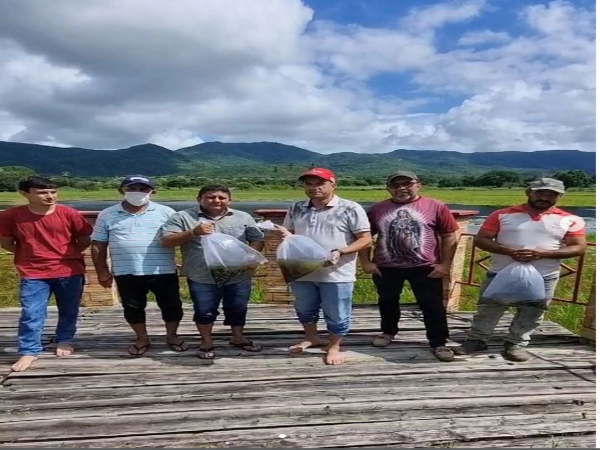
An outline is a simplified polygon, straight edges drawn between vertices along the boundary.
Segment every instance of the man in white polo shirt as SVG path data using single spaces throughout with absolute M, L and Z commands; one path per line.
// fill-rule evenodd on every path
M 486 279 L 482 284 L 481 292 L 485 291 L 491 280 L 498 271 L 515 261 L 531 263 L 544 277 L 547 303 L 551 301 L 560 273 L 560 260 L 584 255 L 586 248 L 586 240 L 583 220 L 554 206 L 564 193 L 565 189 L 562 181 L 550 178 L 542 178 L 531 183 L 526 190 L 528 198 L 527 203 L 495 211 L 483 223 L 474 241 L 475 246 L 491 253 L 491 264 Z M 545 309 L 531 306 L 518 307 L 505 340 L 503 355 L 508 359 L 514 361 L 527 361 L 530 356 L 525 348 L 529 342 L 531 333 L 540 325 Z M 489 305 L 479 305 L 466 341 L 463 345 L 454 349 L 455 353 L 463 355 L 487 349 L 487 344 L 497 324 L 507 308 L 503 306 Z
M 327 250 L 332 251 L 328 265 L 295 281 L 290 285 L 295 297 L 295 307 L 298 318 L 302 324 L 306 334 L 305 340 L 289 349 L 293 353 L 299 353 L 312 346 L 317 346 L 321 344 L 318 334 L 317 324 L 321 307 L 330 334 L 325 363 L 332 365 L 344 363 L 345 355 L 339 350 L 343 336 L 347 334 L 350 328 L 353 289 L 356 278 L 356 264 L 357 252 L 371 245 L 370 225 L 365 211 L 358 203 L 340 198 L 334 194 L 336 187 L 336 178 L 332 172 L 323 168 L 314 168 L 304 173 L 299 179 L 304 183 L 307 200 L 297 202 L 289 209 L 283 224 L 284 230 L 310 237 Z
M 111 288 L 114 279 L 123 305 L 124 317 L 136 334 L 136 342 L 128 348 L 128 353 L 134 356 L 142 356 L 149 348 L 151 343 L 147 332 L 145 311 L 148 293 L 152 292 L 161 311 L 166 328 L 166 342 L 173 351 L 180 352 L 187 350 L 187 345 L 176 333 L 183 314 L 173 249 L 162 247 L 158 234 L 161 227 L 175 211 L 171 208 L 150 201 L 151 196 L 156 193 L 154 181 L 143 175 L 133 175 L 125 178 L 120 185 L 119 192 L 125 197 L 123 201 L 102 211 L 97 218 L 92 236 L 92 256 L 100 284 L 106 288 Z M 112 268 L 107 267 L 107 250 L 109 250 Z

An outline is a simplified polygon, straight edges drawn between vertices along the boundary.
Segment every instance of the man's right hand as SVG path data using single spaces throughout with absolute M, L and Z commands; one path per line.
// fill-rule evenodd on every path
M 215 228 L 213 223 L 208 222 L 204 222 L 202 223 L 201 223 L 193 229 L 193 233 L 198 236 L 206 235 L 211 234 L 215 232 Z
M 98 280 L 100 285 L 105 288 L 111 288 L 113 283 L 113 277 L 111 273 L 109 272 L 100 272 L 102 273 L 98 273 Z
M 280 225 L 274 223 L 275 229 L 278 233 L 280 238 L 283 239 L 287 237 L 292 235 L 294 233 L 292 233 L 286 228 Z
M 363 263 L 362 266 L 364 272 L 370 274 L 375 274 L 379 276 L 382 276 L 381 272 L 377 265 L 375 263 L 371 262 L 366 262 L 368 263 Z

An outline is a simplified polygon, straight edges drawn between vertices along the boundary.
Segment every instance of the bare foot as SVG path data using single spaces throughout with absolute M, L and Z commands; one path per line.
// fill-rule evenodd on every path
M 29 355 L 25 355 L 27 356 L 22 356 L 16 363 L 11 366 L 12 371 L 18 372 L 27 370 L 31 365 L 32 363 L 38 359 L 37 356 Z
M 308 338 L 298 344 L 289 347 L 290 353 L 295 354 L 301 353 L 305 350 L 310 347 L 315 347 L 322 346 L 323 342 L 318 338 Z
M 333 349 L 331 348 L 327 350 L 327 354 L 325 360 L 326 364 L 329 365 L 338 365 L 344 363 L 346 358 L 346 354 L 338 349 Z
M 57 357 L 63 357 L 71 355 L 74 351 L 74 348 L 72 344 L 66 343 L 59 343 L 57 346 L 56 351 L 55 353 Z

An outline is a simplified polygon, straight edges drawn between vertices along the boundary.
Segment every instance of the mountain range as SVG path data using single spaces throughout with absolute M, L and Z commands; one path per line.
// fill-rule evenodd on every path
M 66 148 L 32 144 L 0 141 L 0 166 L 22 166 L 30 168 L 41 174 L 52 176 L 68 172 L 71 176 L 92 177 L 120 176 L 132 173 L 142 173 L 153 176 L 183 174 L 202 176 L 230 176 L 259 177 L 268 169 L 270 174 L 279 167 L 298 171 L 311 165 L 329 168 L 343 175 L 354 176 L 363 175 L 382 176 L 394 169 L 402 168 L 415 171 L 422 175 L 434 174 L 447 176 L 456 175 L 476 174 L 495 169 L 509 169 L 525 173 L 548 175 L 560 170 L 582 170 L 590 174 L 595 174 L 595 153 L 572 150 L 548 150 L 528 152 L 490 152 L 464 153 L 452 151 L 398 149 L 387 153 L 373 154 L 347 152 L 323 154 L 297 147 L 273 142 L 235 143 L 208 142 L 173 151 L 154 144 L 144 144 L 117 150 L 97 150 L 81 148 Z

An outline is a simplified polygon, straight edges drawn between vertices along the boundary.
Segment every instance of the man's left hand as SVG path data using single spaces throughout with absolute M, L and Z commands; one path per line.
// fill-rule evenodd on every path
M 446 265 L 442 264 L 434 264 L 431 266 L 433 270 L 432 271 L 428 276 L 430 278 L 443 278 L 443 277 L 448 275 L 450 271 L 450 267 Z
M 338 263 L 342 255 L 340 251 L 339 250 L 335 250 L 330 252 L 330 255 L 328 259 L 325 263 L 325 266 L 330 266 L 334 265 Z

